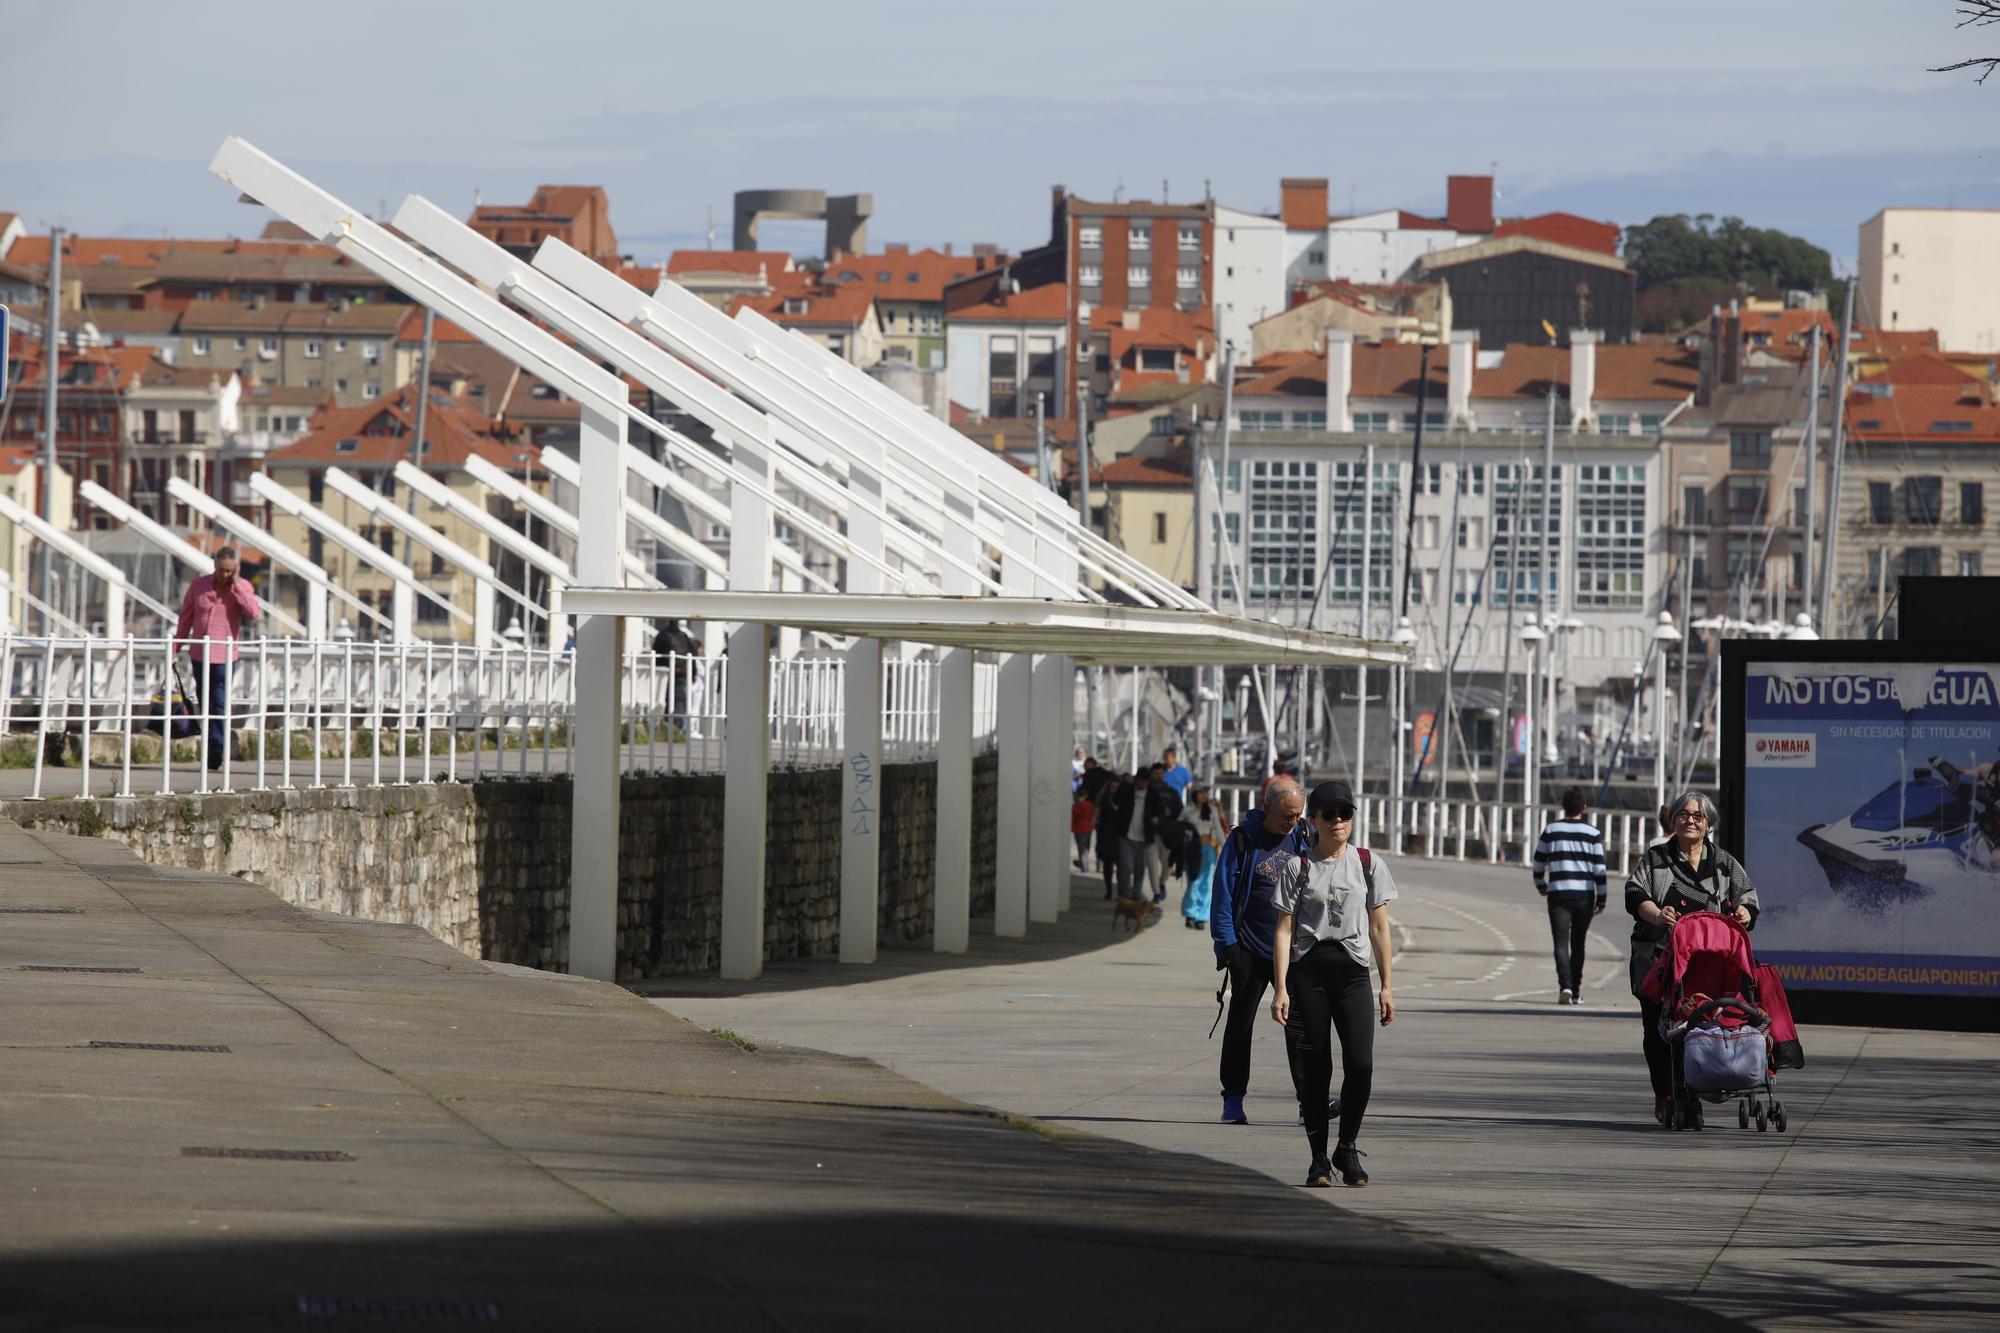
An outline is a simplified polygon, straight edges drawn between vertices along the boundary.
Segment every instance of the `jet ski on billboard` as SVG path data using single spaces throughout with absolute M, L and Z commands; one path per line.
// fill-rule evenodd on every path
M 1883 789 L 1841 821 L 1810 826 L 1797 835 L 1797 841 L 1813 853 L 1827 877 L 1830 890 L 1859 908 L 1876 908 L 1933 893 L 2000 886 L 1994 874 L 1995 843 L 1992 799 L 1982 805 L 1979 799 L 1991 781 L 1990 764 L 1969 773 L 1946 760 L 1933 758 L 1929 767 L 1916 768 L 1910 778 Z

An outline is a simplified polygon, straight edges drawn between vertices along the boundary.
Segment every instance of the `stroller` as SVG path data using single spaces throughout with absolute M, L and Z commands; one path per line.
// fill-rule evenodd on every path
M 1701 910 L 1681 917 L 1640 989 L 1640 997 L 1661 1004 L 1661 1035 L 1670 1048 L 1673 1088 L 1665 1125 L 1669 1131 L 1703 1128 L 1703 1103 L 1720 1105 L 1735 1101 L 1739 1128 L 1747 1129 L 1754 1119 L 1759 1133 L 1774 1125 L 1782 1134 L 1788 1119 L 1771 1081 L 1776 1068 L 1803 1066 L 1803 1056 L 1782 986 L 1773 968 L 1756 965 L 1745 930 L 1732 917 Z

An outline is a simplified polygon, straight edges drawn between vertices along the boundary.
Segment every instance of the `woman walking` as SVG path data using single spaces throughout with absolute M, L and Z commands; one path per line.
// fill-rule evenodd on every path
M 1759 909 L 1757 891 L 1740 863 L 1711 840 L 1718 812 L 1708 797 L 1698 790 L 1685 790 L 1664 808 L 1670 837 L 1646 850 L 1630 873 L 1625 888 L 1625 906 L 1634 919 L 1630 953 L 1630 985 L 1636 997 L 1676 919 L 1692 911 L 1712 911 L 1729 915 L 1747 929 L 1753 929 Z M 1641 998 L 1643 1049 L 1655 1098 L 1654 1118 L 1664 1124 L 1672 1093 L 1671 1051 L 1660 1032 L 1661 1005 Z
M 1125 779 L 1116 772 L 1111 772 L 1103 784 L 1096 805 L 1094 816 L 1096 835 L 1095 849 L 1098 867 L 1104 879 L 1106 900 L 1113 899 L 1115 892 L 1115 878 L 1119 861 L 1119 844 L 1122 831 L 1116 826 L 1115 813 Z
M 1180 908 L 1186 927 L 1190 929 L 1205 927 L 1209 918 L 1213 877 L 1223 839 L 1229 834 L 1229 827 L 1221 807 L 1213 802 L 1208 785 L 1197 783 L 1190 788 L 1188 805 L 1182 816 L 1195 842 L 1197 859 L 1191 870 Z
M 1393 1022 L 1388 903 L 1398 895 L 1386 863 L 1351 842 L 1356 804 L 1349 783 L 1336 780 L 1315 787 L 1306 809 L 1313 840 L 1310 851 L 1297 857 L 1280 876 L 1273 900 L 1279 914 L 1275 937 L 1273 1018 L 1285 1027 L 1297 1093 L 1312 1154 L 1306 1185 L 1329 1188 L 1336 1169 L 1348 1187 L 1368 1184 L 1355 1140 L 1372 1091 L 1373 1024 Z M 1339 1134 L 1330 1160 L 1327 1151 L 1333 1036 L 1338 1035 L 1343 1073 L 1339 1105 Z M 1380 992 L 1371 998 L 1368 973 L 1372 962 L 1380 977 Z

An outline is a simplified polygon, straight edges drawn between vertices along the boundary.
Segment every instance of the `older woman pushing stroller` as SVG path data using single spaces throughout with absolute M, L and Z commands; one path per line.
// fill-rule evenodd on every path
M 1740 862 L 1714 844 L 1712 834 L 1719 813 L 1711 800 L 1697 789 L 1680 793 L 1663 811 L 1669 823 L 1669 839 L 1648 849 L 1632 869 L 1625 886 L 1625 906 L 1635 922 L 1631 938 L 1630 981 L 1633 994 L 1640 999 L 1644 1035 L 1643 1048 L 1655 1097 L 1654 1118 L 1664 1125 L 1674 1098 L 1672 1053 L 1661 1031 L 1662 1004 L 1640 992 L 1676 919 L 1691 912 L 1710 911 L 1727 915 L 1746 930 L 1753 929 L 1759 909 L 1757 892 Z

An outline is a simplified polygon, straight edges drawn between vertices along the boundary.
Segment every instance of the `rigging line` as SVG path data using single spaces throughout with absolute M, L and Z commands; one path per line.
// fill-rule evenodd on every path
M 1428 764 L 1432 747 L 1431 736 L 1427 735 L 1409 784 L 1405 797 L 1413 797 L 1424 770 Z M 1456 669 L 1457 663 L 1464 646 L 1467 632 L 1471 623 L 1471 616 L 1468 615 L 1466 624 L 1460 628 L 1458 640 L 1446 665 L 1446 689 Z M 1498 544 L 1488 547 L 1486 562 L 1481 571 L 1480 585 L 1483 589 L 1486 585 Z M 1434 608 L 1428 601 L 1425 605 L 1426 622 L 1435 640 L 1437 628 Z M 1449 720 L 1458 737 L 1462 748 L 1466 748 L 1463 732 L 1455 717 Z M 1443 710 L 1444 697 L 1441 693 L 1437 707 L 1439 711 Z M 1510 600 L 1515 594 L 1515 590 L 1510 588 L 1509 592 Z M 1510 541 L 1516 533 L 1510 529 Z M 1454 595 L 1447 589 L 1446 596 Z M 1454 513 L 1457 511 L 1454 503 Z

